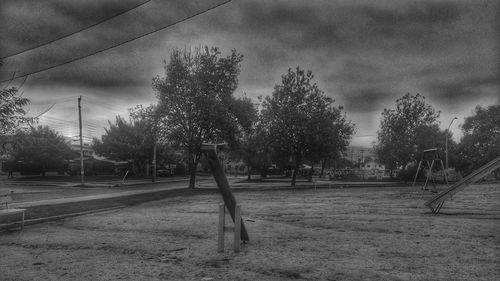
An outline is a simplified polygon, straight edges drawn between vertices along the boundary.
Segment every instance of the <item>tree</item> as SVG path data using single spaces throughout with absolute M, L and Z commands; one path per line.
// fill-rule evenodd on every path
M 148 139 L 153 147 L 153 151 L 151 157 L 156 158 L 157 169 L 161 163 L 165 163 L 170 164 L 174 163 L 178 164 L 182 159 L 182 155 L 170 147 L 167 137 L 162 131 L 161 129 L 163 122 L 162 118 L 160 118 L 157 105 L 151 105 L 147 107 L 143 107 L 142 105 L 137 105 L 137 106 L 129 110 L 131 121 L 140 125 L 141 129 L 143 130 L 145 139 Z
M 463 134 L 458 149 L 458 153 L 459 169 L 468 173 L 490 161 L 500 155 L 500 103 L 486 107 L 477 106 L 473 115 L 466 118 L 464 123 L 461 127 Z M 499 174 L 497 171 L 496 175 L 498 179 Z
M 168 139 L 172 146 L 184 150 L 187 156 L 190 175 L 189 188 L 195 187 L 196 168 L 200 160 L 202 143 L 215 142 L 228 142 L 230 146 L 234 146 L 244 130 L 248 130 L 252 126 L 255 110 L 249 99 L 241 98 L 235 98 L 233 94 L 238 84 L 238 77 L 243 56 L 234 50 L 227 57 L 223 57 L 218 49 L 205 47 L 204 49 L 186 50 L 174 50 L 170 57 L 170 61 L 165 63 L 165 78 L 155 77 L 153 81 L 153 87 L 157 92 L 159 115 L 162 121 L 161 132 Z
M 309 146 L 308 157 L 313 168 L 315 163 L 321 163 L 321 175 L 324 175 L 324 169 L 327 163 L 332 160 L 336 160 L 341 158 L 341 154 L 345 151 L 349 143 L 351 137 L 354 132 L 354 125 L 350 124 L 341 112 L 342 108 L 341 106 L 337 108 L 332 107 L 319 114 L 316 122 L 318 126 L 311 143 Z
M 105 135 L 101 136 L 101 140 L 94 138 L 92 146 L 96 154 L 103 156 L 111 160 L 118 161 L 127 161 L 132 163 L 132 168 L 134 173 L 140 175 L 144 174 L 147 163 L 152 159 L 155 140 L 152 129 L 152 121 L 145 112 L 139 112 L 142 108 L 140 107 L 135 110 L 130 110 L 132 118 L 129 123 L 121 117 L 117 116 L 114 124 L 108 121 L 110 128 L 105 130 Z
M 294 169 L 291 186 L 295 186 L 296 178 L 300 166 L 306 158 L 319 159 L 340 151 L 346 146 L 350 137 L 354 131 L 354 126 L 345 120 L 341 113 L 342 108 L 333 107 L 334 101 L 323 93 L 313 81 L 312 71 L 303 71 L 298 66 L 295 70 L 289 69 L 286 75 L 283 75 L 281 84 L 275 86 L 272 95 L 265 98 L 262 104 L 262 121 L 267 127 L 268 137 L 275 150 L 282 158 L 287 156 L 293 161 Z
M 271 164 L 271 153 L 266 136 L 265 128 L 261 122 L 256 122 L 252 130 L 243 135 L 241 139 L 238 147 L 233 153 L 235 157 L 242 160 L 246 164 L 248 168 L 247 175 L 247 179 L 250 180 L 251 178 L 251 172 L 254 170 L 259 170 L 261 175 L 264 177 L 266 176 L 266 170 Z
M 14 136 L 16 145 L 13 147 L 12 156 L 12 160 L 16 162 L 20 162 L 27 167 L 39 172 L 44 176 L 46 171 L 55 169 L 60 170 L 66 160 L 72 159 L 74 154 L 66 140 L 56 132 L 47 126 L 39 126 L 37 127 L 32 127 L 28 130 L 18 130 Z
M 1 89 L 0 94 L 0 135 L 4 135 L 13 133 L 20 125 L 24 124 L 28 124 L 33 122 L 35 118 L 30 118 L 25 116 L 26 112 L 24 108 L 30 102 L 28 98 L 25 98 L 18 94 L 18 89 L 14 87 Z
M 403 167 L 402 175 L 405 174 L 406 165 L 412 161 L 417 159 L 423 150 L 436 147 L 441 147 L 445 139 L 444 134 L 440 132 L 438 120 L 440 112 L 435 110 L 432 106 L 426 103 L 425 97 L 419 94 L 415 95 L 407 94 L 396 100 L 396 109 L 384 109 L 380 125 L 380 129 L 377 133 L 378 143 L 374 148 L 380 160 L 389 168 Z
M 374 161 L 373 158 L 369 155 L 368 155 L 364 157 L 363 162 L 365 163 L 369 163 L 373 161 Z

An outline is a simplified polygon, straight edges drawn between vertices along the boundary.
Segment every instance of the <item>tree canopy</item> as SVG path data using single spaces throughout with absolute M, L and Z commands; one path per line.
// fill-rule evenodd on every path
M 47 126 L 39 126 L 37 127 L 32 127 L 28 130 L 18 130 L 14 136 L 16 144 L 11 152 L 12 161 L 19 162 L 19 161 L 44 175 L 47 170 L 52 169 L 57 169 L 63 166 L 66 160 L 72 159 L 75 155 L 64 138 L 56 132 Z
M 188 157 L 188 164 L 191 175 L 189 187 L 194 189 L 196 171 L 201 155 L 201 144 L 209 142 L 227 142 L 231 145 L 235 144 L 242 131 L 249 129 L 255 117 L 255 110 L 250 100 L 245 98 L 237 98 L 233 95 L 238 83 L 238 77 L 243 56 L 234 50 L 227 57 L 223 57 L 218 48 L 196 48 L 194 51 L 177 49 L 172 52 L 169 63 L 165 62 L 165 77 L 154 77 L 153 82 L 153 88 L 157 91 L 159 117 L 162 125 L 160 131 L 171 143 L 175 147 L 183 149 Z
M 117 115 L 114 124 L 109 121 L 109 128 L 105 128 L 105 133 L 100 140 L 96 138 L 93 139 L 93 148 L 96 154 L 103 156 L 111 160 L 118 161 L 126 161 L 131 162 L 134 174 L 144 174 L 146 164 L 151 160 L 153 155 L 154 139 L 152 136 L 151 126 L 148 124 L 149 120 L 138 117 L 134 118 L 129 122 Z
M 419 94 L 413 95 L 409 93 L 396 100 L 396 105 L 395 109 L 384 109 L 380 123 L 380 128 L 377 133 L 378 143 L 374 148 L 381 162 L 390 168 L 402 167 L 404 171 L 407 164 L 418 157 L 423 150 L 437 147 L 441 147 L 445 140 L 445 136 L 439 129 L 439 124 L 438 119 L 441 114 L 425 101 L 425 97 Z
M 463 136 L 459 145 L 459 154 L 458 156 L 459 162 L 458 169 L 469 172 L 488 162 L 494 158 L 500 156 L 500 103 L 497 104 L 486 107 L 477 106 L 473 115 L 466 118 L 461 128 L 463 132 Z
M 347 121 L 341 113 L 342 108 L 333 106 L 334 100 L 323 93 L 313 81 L 313 75 L 311 71 L 304 71 L 298 67 L 294 70 L 290 69 L 282 78 L 281 84 L 275 86 L 272 95 L 265 98 L 262 104 L 261 118 L 266 125 L 269 139 L 275 150 L 281 157 L 289 157 L 294 162 L 294 171 L 291 184 L 294 187 L 299 167 L 305 158 L 319 159 L 344 150 L 354 130 L 354 126 Z
M 31 123 L 34 119 L 25 116 L 26 112 L 24 107 L 28 105 L 30 101 L 28 98 L 25 98 L 18 94 L 18 89 L 14 87 L 9 88 L 5 88 L 1 89 L 0 94 L 0 135 L 12 134 L 21 124 Z

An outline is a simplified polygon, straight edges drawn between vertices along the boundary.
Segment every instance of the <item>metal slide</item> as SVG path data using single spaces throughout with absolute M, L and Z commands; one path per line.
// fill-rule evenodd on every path
M 425 203 L 425 205 L 429 207 L 433 213 L 438 213 L 446 200 L 450 199 L 454 195 L 469 185 L 473 184 L 495 170 L 500 167 L 500 157 L 495 158 L 495 159 L 484 165 L 470 174 L 444 191 L 440 193 Z

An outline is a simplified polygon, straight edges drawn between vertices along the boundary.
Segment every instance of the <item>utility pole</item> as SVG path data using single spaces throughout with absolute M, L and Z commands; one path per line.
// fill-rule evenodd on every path
M 79 132 L 80 150 L 80 157 L 81 175 L 81 183 L 83 186 L 84 182 L 84 169 L 83 150 L 82 129 L 81 107 L 81 95 L 78 99 L 78 105 L 79 123 Z

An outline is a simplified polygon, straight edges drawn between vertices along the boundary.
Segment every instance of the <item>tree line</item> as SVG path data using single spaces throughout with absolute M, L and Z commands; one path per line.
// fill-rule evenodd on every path
M 390 168 L 402 168 L 401 176 L 406 179 L 411 178 L 415 175 L 416 164 L 424 150 L 434 148 L 444 152 L 447 145 L 450 165 L 465 174 L 469 173 L 500 155 L 500 99 L 497 104 L 485 107 L 477 106 L 472 116 L 466 117 L 461 127 L 463 135 L 458 143 L 452 140 L 452 134 L 447 130 L 441 130 L 439 126 L 440 111 L 435 110 L 431 105 L 426 102 L 426 98 L 420 94 L 412 95 L 408 93 L 396 100 L 395 108 L 383 109 L 379 130 L 377 134 L 378 142 L 373 146 L 380 161 Z M 494 174 L 499 178 L 498 169 Z
M 321 160 L 324 164 L 330 158 L 339 156 L 341 151 L 345 150 L 354 131 L 354 125 L 346 119 L 341 107 L 334 106 L 334 100 L 329 97 L 314 84 L 312 72 L 298 68 L 288 70 L 281 82 L 275 86 L 271 95 L 260 99 L 258 104 L 246 97 L 236 97 L 234 93 L 238 86 L 238 76 L 240 72 L 243 56 L 234 50 L 227 56 L 223 56 L 219 49 L 205 47 L 192 50 L 174 50 L 171 54 L 169 62 L 165 62 L 165 75 L 153 78 L 152 86 L 156 93 L 158 103 L 145 108 L 140 105 L 130 111 L 130 123 L 118 117 L 101 139 L 94 139 L 94 148 L 97 153 L 116 160 L 134 159 L 139 167 L 151 160 L 154 146 L 163 148 L 163 151 L 180 151 L 190 176 L 189 187 L 194 188 L 196 177 L 196 169 L 201 160 L 203 143 L 226 143 L 232 157 L 243 161 L 247 164 L 249 172 L 255 170 L 265 173 L 266 169 L 274 163 L 294 167 L 291 185 L 295 185 L 298 167 L 306 161 L 313 163 Z M 139 154 L 138 150 L 130 147 L 133 143 L 142 146 L 146 157 L 117 154 L 127 152 Z M 125 130 L 127 126 L 135 129 L 136 135 L 141 137 L 134 140 Z M 127 145 L 131 149 L 121 149 Z
M 201 160 L 201 148 L 203 143 L 226 143 L 232 158 L 242 160 L 248 167 L 248 171 L 258 171 L 264 175 L 270 166 L 288 167 L 293 171 L 291 185 L 295 185 L 300 164 L 320 164 L 323 169 L 330 160 L 341 160 L 355 131 L 355 125 L 347 119 L 345 110 L 318 87 L 311 72 L 298 67 L 288 69 L 269 95 L 259 97 L 258 102 L 243 96 L 235 96 L 243 55 L 233 50 L 225 57 L 218 48 L 201 47 L 193 49 L 176 49 L 171 52 L 169 61 L 164 61 L 164 75 L 152 78 L 152 87 L 156 93 L 157 103 L 146 107 L 139 105 L 130 109 L 128 119 L 117 115 L 114 122 L 109 121 L 104 135 L 93 139 L 93 148 L 97 154 L 116 161 L 129 161 L 138 175 L 142 173 L 156 156 L 157 161 L 184 162 L 190 177 L 189 187 L 194 188 L 196 179 L 196 169 Z M 500 154 L 500 103 L 485 108 L 478 106 L 472 116 L 466 118 L 462 126 L 463 136 L 459 143 L 455 143 L 450 132 L 439 128 L 440 113 L 427 103 L 425 97 L 419 94 L 413 95 L 409 93 L 396 100 L 395 108 L 385 108 L 381 114 L 380 124 L 374 149 L 379 161 L 389 168 L 402 168 L 405 176 L 409 164 L 419 158 L 423 150 L 430 148 L 443 148 L 445 139 L 449 139 L 450 164 L 466 173 Z M 0 97 L 0 116 L 2 135 L 14 136 L 8 141 L 3 141 L 2 148 L 4 153 L 17 160 L 35 159 L 43 165 L 46 158 L 67 157 L 68 151 L 63 148 L 65 140 L 48 127 L 33 127 L 37 120 L 26 118 L 24 108 L 30 101 L 18 95 L 16 87 L 2 89 Z M 51 145 L 46 149 L 27 149 L 42 145 L 35 143 L 41 134 Z M 22 129 L 22 124 L 28 124 L 28 129 Z

